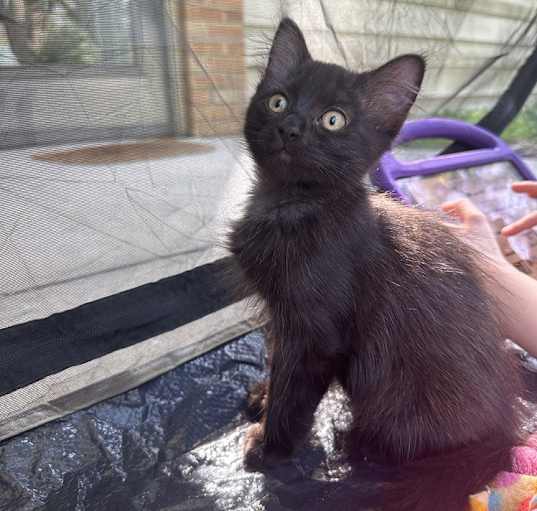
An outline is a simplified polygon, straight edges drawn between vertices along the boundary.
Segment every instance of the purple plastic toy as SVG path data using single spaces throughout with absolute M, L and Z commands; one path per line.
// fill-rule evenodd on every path
M 520 175 L 520 179 L 535 180 L 533 173 L 509 145 L 501 139 L 484 129 L 462 121 L 439 118 L 410 121 L 405 123 L 395 142 L 396 145 L 418 139 L 435 138 L 444 138 L 462 142 L 472 147 L 470 151 L 439 156 L 407 162 L 403 162 L 395 158 L 392 152 L 386 152 L 380 160 L 379 168 L 370 176 L 373 184 L 382 190 L 391 192 L 395 196 L 408 203 L 413 202 L 403 191 L 396 180 L 413 176 L 425 176 L 453 170 L 468 169 L 498 162 L 510 162 L 516 169 Z

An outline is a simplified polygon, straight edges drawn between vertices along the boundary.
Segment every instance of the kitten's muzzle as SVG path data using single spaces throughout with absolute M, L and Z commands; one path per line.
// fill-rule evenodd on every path
M 278 127 L 278 132 L 284 144 L 293 143 L 297 141 L 302 137 L 304 126 L 304 124 L 300 118 L 295 114 L 291 114 L 286 117 L 280 124 Z

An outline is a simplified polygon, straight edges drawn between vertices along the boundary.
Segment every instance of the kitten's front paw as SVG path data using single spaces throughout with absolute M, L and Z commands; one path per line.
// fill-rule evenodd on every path
M 268 451 L 264 442 L 264 433 L 262 424 L 253 424 L 247 431 L 244 447 L 244 463 L 246 470 L 255 471 L 260 471 L 266 468 L 270 468 L 287 460 L 291 457 L 291 453 L 276 452 L 272 450 Z
M 268 380 L 264 380 L 255 384 L 250 388 L 247 400 L 247 406 L 245 412 L 248 419 L 252 422 L 258 422 L 261 418 L 266 405 L 268 386 Z
M 261 424 L 254 424 L 247 430 L 244 448 L 244 464 L 246 469 L 253 470 L 260 470 L 264 465 L 264 453 L 263 430 Z

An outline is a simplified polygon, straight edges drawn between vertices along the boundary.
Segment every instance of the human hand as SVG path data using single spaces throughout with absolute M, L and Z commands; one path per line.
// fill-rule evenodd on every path
M 467 243 L 479 252 L 494 262 L 502 265 L 507 263 L 496 240 L 496 237 L 485 215 L 467 198 L 446 202 L 441 205 L 442 210 L 452 217 L 461 221 L 461 224 L 449 224 L 450 229 L 461 236 Z
M 442 204 L 442 209 L 451 216 L 460 220 L 461 224 L 448 224 L 452 231 L 459 234 L 467 243 L 483 255 L 484 262 L 491 262 L 481 267 L 489 278 L 485 278 L 483 282 L 491 296 L 504 313 L 498 315 L 500 330 L 504 338 L 512 340 L 537 357 L 537 345 L 535 333 L 537 329 L 537 281 L 515 268 L 503 257 L 494 233 L 485 216 L 468 198 Z
M 537 211 L 534 211 L 505 227 L 501 230 L 501 234 L 505 236 L 512 236 L 531 228 L 537 225 Z M 512 184 L 512 190 L 517 193 L 525 193 L 532 198 L 537 198 L 537 181 L 521 181 Z

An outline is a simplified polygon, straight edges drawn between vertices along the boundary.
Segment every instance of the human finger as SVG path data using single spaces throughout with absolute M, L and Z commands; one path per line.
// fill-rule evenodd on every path
M 501 234 L 505 236 L 512 236 L 531 228 L 537 225 L 537 210 L 525 216 L 518 220 L 506 226 L 501 230 Z
M 464 198 L 446 202 L 441 205 L 442 210 L 449 215 L 460 220 L 465 224 L 469 225 L 473 225 L 486 222 L 487 221 L 485 216 L 469 198 Z
M 525 193 L 529 196 L 533 198 L 537 198 L 537 181 L 520 181 L 512 184 L 511 188 L 514 192 L 519 193 Z

